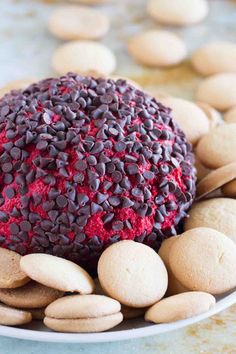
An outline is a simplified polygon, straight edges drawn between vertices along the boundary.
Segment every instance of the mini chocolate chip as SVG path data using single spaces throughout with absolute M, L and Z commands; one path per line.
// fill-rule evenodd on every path
M 108 202 L 111 204 L 109 205 L 116 206 L 120 205 L 121 201 L 119 197 L 113 196 L 112 196 L 108 198 Z
M 156 210 L 155 216 L 155 220 L 159 223 L 163 223 L 164 222 L 164 218 L 162 214 L 159 210 Z
M 61 176 L 66 178 L 70 176 L 69 175 L 66 169 L 66 168 L 63 167 L 59 169 L 59 173 Z
M 86 226 L 88 218 L 86 215 L 85 216 L 81 216 L 77 217 L 76 221 L 78 225 L 82 227 Z
M 122 197 L 122 208 L 129 208 L 133 206 L 134 204 L 134 202 L 130 199 L 127 197 Z
M 83 207 L 79 209 L 79 213 L 85 215 L 89 215 L 87 216 L 91 215 L 90 209 L 90 205 L 87 205 L 83 206 Z
M 104 201 L 108 199 L 109 195 L 107 194 L 103 194 L 99 192 L 97 194 L 97 202 L 98 204 L 102 204 Z
M 55 222 L 59 214 L 60 213 L 56 210 L 50 210 L 48 213 L 48 215 L 51 221 L 54 222 Z
M 175 168 L 178 168 L 179 167 L 179 163 L 176 158 L 172 157 L 171 160 L 172 163 Z
M 89 181 L 89 182 L 99 177 L 98 173 L 94 172 L 96 171 L 88 170 L 87 173 Z
M 51 221 L 47 220 L 43 220 L 42 222 L 41 220 L 40 226 L 41 224 L 41 228 L 45 231 L 49 231 L 53 226 L 53 223 Z
M 99 204 L 92 202 L 91 205 L 91 214 L 93 215 L 99 212 L 103 211 L 103 209 Z
M 125 155 L 125 161 L 128 162 L 132 163 L 133 162 L 137 162 L 138 158 L 134 156 L 130 155 Z
M 111 161 L 112 160 L 103 153 L 102 152 L 99 156 L 99 162 L 105 163 L 105 164 Z
M 11 216 L 13 217 L 17 217 L 21 216 L 21 214 L 19 210 L 14 206 L 10 213 Z
M 91 155 L 87 157 L 87 163 L 92 166 L 96 166 L 97 164 L 97 160 L 95 156 Z
M 118 235 L 114 235 L 110 237 L 109 242 L 109 243 L 113 244 L 119 241 L 120 240 L 120 236 Z
M 159 171 L 161 174 L 162 175 L 167 175 L 169 172 L 169 167 L 167 165 L 161 164 L 163 165 L 159 166 Z
M 150 190 L 146 187 L 144 187 L 143 192 L 145 201 L 146 200 L 147 200 L 151 198 L 152 196 L 152 194 Z
M 11 223 L 10 226 L 10 230 L 11 234 L 16 235 L 18 234 L 20 230 L 18 225 L 15 223 Z
M 76 162 L 75 166 L 76 170 L 81 171 L 85 171 L 87 168 L 87 162 L 84 160 L 80 160 Z
M 33 224 L 41 220 L 40 214 L 39 216 L 37 213 L 30 212 L 28 217 L 31 224 Z
M 128 178 L 129 177 L 124 177 L 120 183 L 121 187 L 122 187 L 127 190 L 129 190 L 131 188 L 131 184 Z
M 152 180 L 155 176 L 155 174 L 151 171 L 144 171 L 143 175 L 145 179 L 150 180 Z
M 96 179 L 91 180 L 90 183 L 90 187 L 93 191 L 97 191 L 99 189 L 100 181 L 100 180 L 96 178 Z
M 7 189 L 6 187 L 5 193 L 7 198 L 9 199 L 13 199 L 15 196 L 15 190 L 12 188 L 8 187 Z
M 37 143 L 36 148 L 39 150 L 45 150 L 47 148 L 48 144 L 49 143 L 45 140 L 41 140 Z
M 175 202 L 173 201 L 168 201 L 170 202 L 166 203 L 166 208 L 168 211 L 172 211 L 176 209 L 177 206 Z
M 63 208 L 67 205 L 68 201 L 66 197 L 64 195 L 60 195 L 56 198 L 56 202 L 58 206 L 58 207 Z
M 9 142 L 2 144 L 3 148 L 7 151 L 9 152 L 13 146 L 13 143 L 12 142 Z
M 129 175 L 133 175 L 137 173 L 138 173 L 138 165 L 133 163 L 130 163 L 126 168 L 127 172 Z
M 6 213 L 2 211 L 0 211 L 0 221 L 4 223 L 8 222 L 9 218 L 7 214 L 8 213 Z
M 121 141 L 117 141 L 119 142 L 115 142 L 114 147 L 115 151 L 120 152 L 125 151 L 126 147 L 126 146 L 125 142 Z
M 66 149 L 67 143 L 65 140 L 60 140 L 62 141 L 57 141 L 53 142 L 53 144 L 58 150 L 63 151 Z
M 109 213 L 105 215 L 103 219 L 103 223 L 106 224 L 110 222 L 111 222 L 114 217 L 115 214 L 113 213 Z
M 165 186 L 161 187 L 161 193 L 165 196 L 167 197 L 169 193 L 169 186 L 167 183 Z
M 85 177 L 84 176 L 82 173 L 78 173 L 78 174 L 73 175 L 73 181 L 79 184 L 81 184 L 84 180 Z
M 54 205 L 55 207 L 55 202 L 53 201 L 47 201 L 42 204 L 42 208 L 46 211 L 48 211 L 52 209 L 53 209 Z
M 77 200 L 80 206 L 84 206 L 89 200 L 89 197 L 85 194 L 80 193 L 82 194 L 77 194 Z
M 12 183 L 14 179 L 13 175 L 12 175 L 8 173 L 7 172 L 4 176 L 4 183 L 7 184 L 7 185 Z
M 77 244 L 81 244 L 86 238 L 86 237 L 84 233 L 78 233 L 75 237 L 74 239 L 74 243 Z
M 15 160 L 19 160 L 21 157 L 21 149 L 17 147 L 13 147 L 10 151 L 10 153 L 11 157 Z
M 102 205 L 102 206 L 104 210 L 104 211 L 109 212 L 113 211 L 113 207 L 110 205 L 108 201 L 105 201 Z
M 7 116 L 10 111 L 10 107 L 8 105 L 4 105 L 1 109 L 0 115 L 3 117 Z
M 148 209 L 148 205 L 144 203 L 144 204 L 140 206 L 137 210 L 137 214 L 141 216 L 141 217 L 145 217 Z
M 113 136 L 117 136 L 119 134 L 118 130 L 112 127 L 108 129 L 109 135 Z
M 114 172 L 116 168 L 114 163 L 111 162 L 107 164 L 107 172 L 109 173 L 113 173 Z
M 116 221 L 112 223 L 112 229 L 115 231 L 121 231 L 123 229 L 124 225 L 122 221 Z
M 101 163 L 98 163 L 95 167 L 98 172 L 101 176 L 104 176 L 106 171 L 106 167 L 105 163 L 99 162 Z
M 131 193 L 134 197 L 140 198 L 143 197 L 143 193 L 141 189 L 136 187 L 134 188 L 132 188 Z
M 166 210 L 166 208 L 164 204 L 163 204 L 159 207 L 159 211 L 160 211 L 162 215 L 167 216 L 168 214 Z
M 35 179 L 35 172 L 36 171 L 32 170 L 26 175 L 26 180 L 28 183 L 32 183 Z
M 115 194 L 122 194 L 124 190 L 124 189 L 121 188 L 119 184 L 116 184 L 116 185 L 113 192 Z
M 114 171 L 112 174 L 112 179 L 115 181 L 113 182 L 119 183 L 122 179 L 122 173 L 119 171 Z
M 13 168 L 13 167 L 12 163 L 8 162 L 4 163 L 1 167 L 3 172 L 6 173 L 11 172 Z
M 102 142 L 100 141 L 99 141 L 95 143 L 91 151 L 89 152 L 92 154 L 96 154 L 101 152 L 104 148 L 104 146 Z
M 100 99 L 101 103 L 105 104 L 109 104 L 112 103 L 113 99 L 114 96 L 110 94 L 105 94 L 101 96 Z
M 23 220 L 25 221 L 21 221 L 20 223 L 20 227 L 21 231 L 28 232 L 31 230 L 31 225 L 29 221 Z
M 113 184 L 112 182 L 105 180 L 103 183 L 103 187 L 106 191 L 110 189 Z

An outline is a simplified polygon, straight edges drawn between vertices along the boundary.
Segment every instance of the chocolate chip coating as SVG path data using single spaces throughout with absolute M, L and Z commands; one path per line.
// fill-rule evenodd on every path
M 195 173 L 191 148 L 187 142 L 183 133 L 172 119 L 170 110 L 145 93 L 128 84 L 125 80 L 97 79 L 70 73 L 62 77 L 47 79 L 34 84 L 22 91 L 15 91 L 4 96 L 0 101 L 0 138 L 2 145 L 0 152 L 0 165 L 2 180 L 0 191 L 0 211 L 1 245 L 23 254 L 34 252 L 45 252 L 70 259 L 88 268 L 94 268 L 96 261 L 104 248 L 110 244 L 123 239 L 133 239 L 158 249 L 161 240 L 174 234 L 178 229 L 181 219 L 185 217 L 195 195 Z

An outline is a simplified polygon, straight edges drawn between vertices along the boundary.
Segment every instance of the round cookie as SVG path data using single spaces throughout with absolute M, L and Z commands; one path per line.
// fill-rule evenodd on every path
M 98 275 L 100 283 L 105 292 L 125 305 L 133 307 L 145 307 L 151 305 L 163 297 L 167 288 L 168 277 L 166 269 L 163 262 L 156 252 L 146 245 L 132 241 L 126 240 L 114 244 L 106 249 L 102 254 L 98 263 Z
M 188 230 L 200 227 L 206 227 L 211 228 L 223 233 L 233 240 L 236 244 L 236 200 L 229 198 L 214 198 L 203 201 L 201 201 L 193 205 L 193 206 L 189 212 L 189 218 L 185 218 L 184 229 Z
M 223 42 L 215 42 L 209 43 L 198 49 L 194 53 L 192 57 L 192 64 L 195 70 L 199 73 L 203 75 L 211 75 L 223 72 L 232 72 L 230 73 L 236 72 L 236 44 L 231 42 L 221 41 Z
M 148 309 L 145 315 L 145 320 L 156 323 L 168 323 L 186 319 L 200 314 L 206 312 L 212 308 L 215 304 L 215 299 L 212 295 L 205 292 L 187 292 L 168 297 L 163 299 Z
M 196 104 L 203 110 L 207 117 L 209 122 L 210 128 L 211 129 L 223 123 L 223 121 L 220 113 L 215 109 L 208 104 L 204 102 L 197 101 Z
M 195 167 L 197 171 L 197 180 L 199 181 L 208 175 L 212 170 L 203 165 L 201 161 L 200 160 L 196 154 L 195 157 Z
M 236 162 L 226 165 L 215 170 L 211 172 L 198 183 L 197 188 L 197 197 L 198 199 L 203 197 L 218 189 L 227 183 L 235 179 L 236 177 Z
M 225 113 L 224 117 L 224 121 L 227 123 L 236 123 L 236 106 L 235 106 Z
M 72 71 L 85 74 L 94 73 L 94 72 L 106 76 L 110 74 L 115 70 L 116 64 L 116 59 L 112 51 L 103 44 L 92 41 L 80 40 L 82 41 L 74 41 L 68 42 L 60 46 L 55 52 L 52 59 L 52 66 L 55 71 L 60 74 L 65 74 Z
M 61 39 L 65 40 L 88 39 L 98 39 L 104 36 L 108 32 L 109 28 L 109 18 L 99 11 L 89 7 L 73 5 L 64 5 L 56 8 L 51 15 L 49 22 L 49 29 L 52 34 Z
M 13 81 L 8 83 L 4 86 L 0 88 L 0 98 L 6 94 L 13 90 L 25 89 L 26 88 L 34 82 L 37 81 L 35 78 L 32 78 L 28 77 L 30 78 L 21 79 Z
M 168 287 L 165 296 L 169 296 L 188 291 L 176 278 L 173 273 L 170 267 L 170 264 L 169 257 L 172 246 L 175 242 L 182 235 L 178 235 L 167 239 L 163 241 L 160 248 L 158 252 L 159 255 L 163 261 L 167 269 L 168 275 Z
M 199 141 L 196 151 L 197 156 L 206 167 L 213 169 L 229 164 L 236 161 L 236 137 L 236 122 L 231 124 L 224 124 L 213 129 Z
M 100 332 L 108 330 L 116 326 L 121 323 L 123 319 L 123 315 L 119 312 L 114 314 L 102 317 L 95 318 L 69 319 L 59 319 L 47 317 L 44 318 L 44 324 L 51 329 L 55 331 L 62 332 L 87 333 Z
M 236 73 L 222 73 L 213 75 L 208 78 L 204 79 L 199 85 L 196 94 L 196 99 L 203 102 L 207 103 L 213 107 L 221 111 L 227 110 L 236 105 L 236 91 L 233 89 L 236 85 Z
M 14 289 L 0 289 L 0 301 L 10 306 L 23 309 L 40 308 L 46 306 L 57 299 L 63 295 L 63 293 L 57 290 L 50 288 L 44 286 L 38 283 L 31 281 L 22 287 Z
M 172 66 L 178 64 L 186 58 L 187 52 L 186 46 L 183 40 L 175 34 L 171 32 L 163 30 L 149 30 L 138 34 L 130 39 L 128 46 L 129 53 L 137 62 L 143 65 L 151 67 L 165 67 Z
M 20 262 L 21 269 L 32 279 L 42 284 L 51 288 L 63 291 L 72 292 L 76 291 L 82 294 L 89 294 L 93 292 L 95 286 L 93 280 L 89 274 L 82 268 L 78 265 L 68 260 L 58 257 L 46 254 L 41 254 L 33 254 L 27 255 L 22 258 Z
M 192 25 L 202 21 L 206 17 L 208 13 L 208 4 L 206 0 L 153 0 L 149 0 L 147 6 L 147 10 L 150 16 L 155 20 L 160 23 L 167 25 L 181 26 Z
M 12 308 L 7 306 L 3 304 L 0 304 L 0 323 L 1 325 L 12 326 L 17 326 L 25 324 L 31 322 L 32 318 L 32 316 L 30 312 Z
M 223 186 L 222 186 L 221 190 L 224 196 L 230 197 L 232 198 L 236 198 L 236 179 L 232 180 L 232 181 L 227 183 Z
M 181 235 L 177 235 L 175 236 L 174 236 L 164 240 L 161 245 L 160 250 L 159 248 L 158 254 L 161 258 L 165 265 L 168 271 L 169 265 L 169 258 L 170 250 L 175 242 Z
M 60 298 L 55 301 L 48 306 L 45 311 L 46 316 L 49 317 L 60 319 L 93 318 L 102 317 L 117 313 L 121 311 L 121 306 L 118 301 L 107 296 L 101 295 L 91 294 L 93 295 L 72 295 Z
M 192 144 L 196 144 L 201 137 L 208 133 L 209 129 L 209 123 L 206 114 L 194 103 L 180 98 L 170 97 L 169 98 L 165 98 L 161 100 L 162 103 L 173 110 L 173 114 L 174 118 L 183 130 L 186 135 L 188 141 L 192 143 Z
M 181 236 L 173 245 L 170 251 L 170 266 L 176 278 L 188 289 L 194 291 L 201 291 L 208 292 L 212 294 L 220 294 L 228 291 L 232 289 L 236 286 L 236 246 L 233 241 L 222 233 L 213 229 L 203 227 L 199 227 L 185 232 Z
M 0 249 L 0 288 L 16 288 L 22 286 L 31 280 L 29 278 L 21 269 L 20 266 L 20 262 L 21 256 L 17 253 L 7 249 L 1 248 Z

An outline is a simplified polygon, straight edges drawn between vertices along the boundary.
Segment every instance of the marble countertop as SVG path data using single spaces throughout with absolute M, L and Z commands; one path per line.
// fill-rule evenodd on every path
M 193 353 L 210 354 L 236 354 L 236 305 L 216 316 L 195 325 L 170 333 L 147 338 L 122 342 L 98 344 L 58 344 L 33 342 L 0 337 L 0 354 L 36 354 L 40 353 L 54 354 L 81 353 L 85 354 L 100 353 L 130 354 L 134 353 L 163 354 Z M 47 19 L 51 12 L 58 2 L 51 0 L 0 0 L 1 11 L 0 32 L 0 87 L 10 81 L 27 77 L 34 77 L 38 79 L 54 75 L 50 63 L 51 55 L 60 42 L 49 34 L 47 30 Z M 146 89 L 164 92 L 188 98 L 193 98 L 196 85 L 200 79 L 193 71 L 188 60 L 179 66 L 168 70 L 145 69 L 135 64 L 127 54 L 126 45 L 128 38 L 133 34 L 145 28 L 159 27 L 148 18 L 145 12 L 145 0 L 120 0 L 113 4 L 101 7 L 111 18 L 112 27 L 103 42 L 113 49 L 117 57 L 118 64 L 115 74 L 130 77 L 138 82 Z M 236 1 L 224 0 L 211 0 L 210 5 L 210 13 L 207 19 L 199 25 L 183 29 L 172 29 L 185 39 L 190 53 L 200 45 L 213 39 L 221 39 L 236 40 Z

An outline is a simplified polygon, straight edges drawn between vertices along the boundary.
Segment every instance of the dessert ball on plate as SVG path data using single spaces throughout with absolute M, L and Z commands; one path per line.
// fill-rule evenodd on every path
M 190 144 L 186 142 L 185 135 L 173 120 L 170 109 L 165 107 L 150 96 L 130 85 L 124 80 L 95 79 L 91 77 L 84 77 L 71 73 L 59 78 L 47 79 L 31 85 L 27 89 L 12 92 L 4 96 L 0 101 L 0 180 L 0 245 L 22 254 L 39 252 L 52 254 L 72 260 L 88 268 L 93 267 L 104 248 L 118 240 L 129 239 L 144 243 L 158 250 L 163 239 L 176 234 L 176 229 L 192 203 L 195 192 L 195 172 Z

